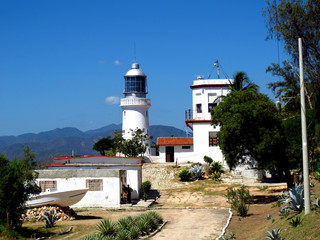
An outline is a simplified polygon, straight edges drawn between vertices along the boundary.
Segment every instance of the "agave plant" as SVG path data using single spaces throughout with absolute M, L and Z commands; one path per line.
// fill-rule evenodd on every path
M 46 224 L 46 228 L 50 228 L 55 226 L 54 225 L 56 220 L 56 211 L 49 211 L 51 212 L 46 211 L 42 214 L 42 218 L 43 217 Z
M 316 208 L 320 208 L 320 202 L 318 198 L 317 197 L 315 201 L 312 201 L 312 203 Z
M 192 174 L 192 178 L 195 179 L 201 179 L 204 174 L 203 167 L 204 166 L 198 165 L 194 165 L 194 166 L 190 168 L 190 170 Z
M 112 221 L 113 220 L 107 219 L 103 219 L 97 224 L 96 229 L 99 234 L 103 236 L 109 236 L 107 235 L 115 236 L 117 234 L 118 228 L 117 224 Z
M 115 240 L 130 240 L 130 234 L 128 230 L 122 229 L 120 230 L 119 230 L 115 238 Z
M 128 217 L 126 218 L 120 218 L 117 222 L 117 223 L 119 227 L 119 228 L 128 230 L 131 226 L 133 222 L 132 220 L 133 219 Z
M 294 187 L 289 189 L 288 194 L 281 193 L 280 197 L 279 195 L 280 202 L 285 204 L 286 206 L 282 208 L 288 211 L 296 211 L 300 212 L 303 210 L 304 206 L 304 189 L 301 183 L 296 183 Z
M 141 233 L 139 229 L 136 225 L 132 225 L 129 230 L 129 235 L 131 239 L 137 239 L 139 237 L 140 233 Z
M 279 229 L 273 229 L 271 232 L 267 231 L 267 232 L 269 235 L 264 236 L 268 239 L 273 240 L 286 240 L 280 236 L 281 231 L 280 227 Z
M 99 235 L 101 234 L 93 233 L 95 234 L 91 234 L 86 236 L 80 239 L 83 240 L 99 240 L 103 237 Z M 107 238 L 103 238 L 104 240 Z
M 292 218 L 289 223 L 291 226 L 296 227 L 302 223 L 302 221 L 300 217 L 301 216 L 296 216 Z

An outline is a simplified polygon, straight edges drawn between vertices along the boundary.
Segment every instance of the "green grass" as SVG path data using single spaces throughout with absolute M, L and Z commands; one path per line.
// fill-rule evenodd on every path
M 303 212 L 297 215 L 301 218 L 301 224 L 300 224 L 296 227 L 291 226 L 290 224 L 290 220 L 288 219 L 281 219 L 281 220 L 277 225 L 282 228 L 282 232 L 281 236 L 286 238 L 288 240 L 293 239 L 297 239 L 297 236 L 299 236 L 299 239 L 319 239 L 320 212 L 316 211 L 312 211 L 310 214 L 306 215 Z
M 31 228 L 29 227 L 21 227 L 20 229 L 14 230 L 10 230 L 5 227 L 1 225 L 0 228 L 0 239 L 27 239 L 29 238 L 34 239 L 42 237 L 49 238 L 47 237 L 52 237 L 61 233 L 67 230 L 67 227 L 61 226 L 57 226 L 50 228 L 46 228 L 44 222 L 41 226 L 39 225 L 36 226 Z

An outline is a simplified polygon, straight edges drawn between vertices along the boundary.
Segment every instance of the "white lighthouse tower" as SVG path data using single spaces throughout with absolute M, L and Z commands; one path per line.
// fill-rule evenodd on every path
M 150 99 L 146 98 L 147 92 L 147 77 L 144 73 L 139 67 L 139 64 L 133 63 L 130 70 L 126 74 L 124 77 L 125 79 L 125 86 L 124 95 L 125 97 L 121 99 L 120 105 L 123 110 L 123 114 L 122 129 L 124 139 L 132 139 L 132 130 L 140 129 L 144 131 L 144 133 L 150 135 L 148 110 L 151 106 Z M 146 153 L 150 155 L 150 144 L 147 140 L 147 149 Z

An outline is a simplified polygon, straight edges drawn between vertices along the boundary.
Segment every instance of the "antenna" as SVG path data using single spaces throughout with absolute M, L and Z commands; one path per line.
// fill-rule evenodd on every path
M 220 71 L 218 59 L 214 64 L 215 67 L 216 65 L 217 69 L 217 74 L 219 80 L 220 78 Z
M 134 41 L 134 61 L 136 64 L 136 43 Z

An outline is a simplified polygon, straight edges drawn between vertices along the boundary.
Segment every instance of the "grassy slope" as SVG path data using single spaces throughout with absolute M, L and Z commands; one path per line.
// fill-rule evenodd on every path
M 236 239 L 251 239 L 253 240 L 264 239 L 267 234 L 267 231 L 271 231 L 273 229 L 281 228 L 281 236 L 286 238 L 287 240 L 300 239 L 320 239 L 320 211 L 313 211 L 308 215 L 304 215 L 304 213 L 297 214 L 302 218 L 302 224 L 294 228 L 289 223 L 290 219 L 293 215 L 286 217 L 280 217 L 278 212 L 280 207 L 276 206 L 276 202 L 271 202 L 269 203 L 265 203 L 253 204 L 250 206 L 249 215 L 248 217 L 241 219 L 238 215 L 234 215 L 227 230 L 235 233 Z M 320 183 L 318 182 L 313 190 L 319 197 L 320 191 Z M 271 215 L 271 219 L 269 220 L 265 217 L 269 214 Z

